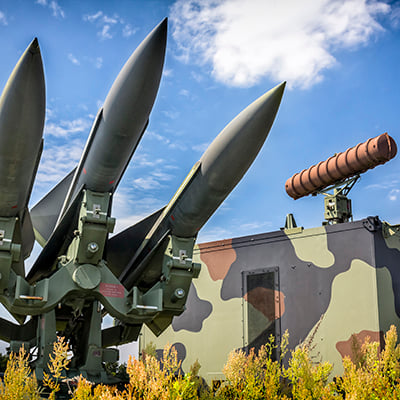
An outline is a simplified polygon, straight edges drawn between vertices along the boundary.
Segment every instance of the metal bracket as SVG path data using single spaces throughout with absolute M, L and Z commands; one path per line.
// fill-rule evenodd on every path
M 378 216 L 372 217 L 373 216 L 369 216 L 366 220 L 363 221 L 363 226 L 370 232 L 375 232 L 382 227 L 382 224 Z
M 21 245 L 13 242 L 16 226 L 18 219 L 14 217 L 9 218 L 0 218 L 0 294 L 9 286 L 10 280 L 10 271 L 13 267 L 13 264 L 20 262 Z M 15 266 L 14 270 L 18 271 L 21 269 Z
M 192 280 L 199 276 L 201 265 L 193 262 L 193 250 L 195 242 L 195 238 L 182 238 L 172 235 L 168 237 L 169 242 L 164 253 L 162 268 L 162 274 L 159 281 L 141 297 L 142 304 L 134 303 L 131 312 L 155 314 L 154 318 L 145 324 L 156 334 L 160 334 L 169 324 L 173 317 L 181 314 L 184 310 L 187 297 Z M 133 293 L 137 293 L 138 288 L 134 288 Z
M 115 218 L 109 217 L 108 212 L 111 194 L 109 193 L 97 193 L 85 189 L 80 211 L 78 227 L 74 238 L 68 250 L 67 258 L 74 261 L 78 264 L 88 264 L 97 265 L 102 259 L 106 241 L 109 233 L 113 232 L 115 224 Z
M 324 213 L 325 221 L 322 225 L 341 223 L 351 221 L 353 217 L 352 212 L 351 200 L 347 198 L 348 194 L 360 178 L 360 173 L 354 176 L 336 183 L 322 190 L 312 193 L 312 195 L 322 194 L 325 196 L 324 203 L 325 212 Z M 329 193 L 330 190 L 333 190 L 333 193 Z

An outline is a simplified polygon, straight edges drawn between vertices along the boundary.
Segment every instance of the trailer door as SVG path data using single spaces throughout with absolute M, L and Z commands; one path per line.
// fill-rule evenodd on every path
M 247 351 L 253 348 L 257 351 L 264 344 L 268 342 L 271 335 L 275 336 L 275 343 L 279 346 L 281 337 L 280 320 L 279 271 L 279 267 L 272 267 L 250 271 L 243 271 L 243 283 L 242 287 L 243 291 L 243 346 Z M 274 351 L 273 356 L 275 359 L 279 357 L 278 351 Z

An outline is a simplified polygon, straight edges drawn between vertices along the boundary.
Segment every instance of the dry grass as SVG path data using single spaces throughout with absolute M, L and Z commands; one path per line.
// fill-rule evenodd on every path
M 272 355 L 277 347 L 273 338 L 256 353 L 253 349 L 247 354 L 240 350 L 231 352 L 223 371 L 227 380 L 215 394 L 204 388 L 203 380 L 197 376 L 201 365 L 197 361 L 191 368 L 189 373 L 182 375 L 176 351 L 170 344 L 165 347 L 162 362 L 149 352 L 140 360 L 130 357 L 127 367 L 129 382 L 123 391 L 103 385 L 94 385 L 82 377 L 78 377 L 75 388 L 70 395 L 73 400 L 128 400 L 144 399 L 171 400 L 217 399 L 221 400 L 294 399 L 302 400 L 309 399 L 400 399 L 400 348 L 396 329 L 393 325 L 385 336 L 385 347 L 380 352 L 378 343 L 367 341 L 358 347 L 354 363 L 349 357 L 343 358 L 344 374 L 330 382 L 329 378 L 332 368 L 330 362 L 320 363 L 313 362 L 310 356 L 310 343 L 306 343 L 291 351 L 288 363 L 281 362 L 288 351 L 288 333 L 284 335 L 280 348 L 280 360 L 274 361 Z M 0 400 L 17 400 L 40 399 L 41 395 L 37 381 L 29 366 L 29 354 L 22 348 L 18 354 L 12 353 L 9 357 L 3 383 L 0 380 Z M 60 383 L 65 377 L 69 362 L 67 356 L 68 344 L 60 337 L 54 345 L 54 351 L 49 364 L 49 373 L 45 374 L 44 384 L 51 390 L 49 398 L 55 399 L 60 388 Z

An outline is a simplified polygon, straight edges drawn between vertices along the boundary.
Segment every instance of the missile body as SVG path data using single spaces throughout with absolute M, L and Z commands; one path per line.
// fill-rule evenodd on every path
M 147 126 L 149 116 L 156 97 L 162 73 L 165 55 L 167 32 L 167 19 L 164 19 L 144 40 L 132 54 L 115 80 L 106 98 L 104 105 L 99 111 L 91 131 L 80 161 L 73 176 L 69 175 L 31 210 L 32 218 L 38 241 L 45 246 L 26 278 L 31 282 L 49 274 L 49 265 L 53 265 L 60 252 L 64 251 L 67 244 L 65 238 L 71 235 L 79 203 L 79 196 L 83 188 L 96 192 L 113 194 Z M 60 210 L 55 216 L 53 210 Z
M 45 88 L 43 67 L 40 50 L 36 37 L 22 55 L 8 80 L 0 99 L 0 217 L 21 217 L 25 210 L 29 199 L 41 152 L 43 130 L 45 114 Z
M 181 237 L 194 237 L 228 195 L 240 181 L 258 154 L 268 135 L 279 107 L 285 86 L 284 82 L 266 93 L 255 101 L 244 110 L 222 130 L 202 156 L 199 162 L 199 170 L 193 180 L 172 209 L 169 217 L 172 234 Z
M 228 125 L 219 134 L 193 168 L 173 198 L 162 213 L 131 261 L 120 276 L 120 280 L 127 288 L 131 288 L 135 281 L 143 281 L 144 286 L 152 284 L 158 272 L 150 270 L 145 271 L 147 257 L 168 233 L 183 238 L 195 237 L 200 229 L 206 222 L 241 179 L 256 157 L 267 137 L 279 107 L 285 86 L 284 82 L 266 93 L 246 108 Z
M 82 187 L 98 192 L 114 192 L 142 136 L 147 125 L 149 116 L 155 100 L 161 77 L 165 55 L 167 31 L 167 19 L 164 19 L 144 40 L 128 59 L 112 86 L 107 96 L 103 107 L 98 114 L 74 177 L 61 214 L 63 214 L 73 198 Z
M 386 133 L 384 133 L 348 149 L 344 152 L 335 155 L 294 175 L 286 181 L 285 188 L 288 195 L 295 199 L 308 195 L 316 191 L 321 190 L 335 183 L 385 163 L 396 156 L 397 148 L 395 141 Z

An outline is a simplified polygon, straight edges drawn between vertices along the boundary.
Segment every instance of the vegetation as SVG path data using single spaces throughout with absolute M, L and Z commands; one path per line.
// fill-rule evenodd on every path
M 294 399 L 400 399 L 400 349 L 396 329 L 393 325 L 385 336 L 385 346 L 381 351 L 378 344 L 367 339 L 365 343 L 353 346 L 353 360 L 347 357 L 343 359 L 344 375 L 330 380 L 332 365 L 328 363 L 316 363 L 311 360 L 309 343 L 301 345 L 288 354 L 288 333 L 284 334 L 280 349 L 280 359 L 274 362 L 272 355 L 276 348 L 273 338 L 256 353 L 253 349 L 247 354 L 241 350 L 231 352 L 223 371 L 227 380 L 214 394 L 199 376 L 200 363 L 196 362 L 187 374 L 182 373 L 175 349 L 168 344 L 164 349 L 162 361 L 158 361 L 152 348 L 147 349 L 141 360 L 130 357 L 126 368 L 115 365 L 108 365 L 109 371 L 115 375 L 126 373 L 129 381 L 122 390 L 104 385 L 94 385 L 82 377 L 76 378 L 74 387 L 70 393 L 71 399 L 82 400 L 126 400 L 147 399 L 167 400 L 217 399 L 221 400 Z M 22 348 L 18 354 L 13 353 L 9 356 L 3 381 L 0 381 L 0 400 L 17 400 L 40 399 L 44 392 L 39 388 L 35 375 L 30 371 L 27 353 Z M 54 345 L 54 352 L 49 364 L 49 374 L 45 374 L 43 383 L 50 391 L 49 398 L 55 399 L 60 388 L 60 384 L 65 378 L 69 363 L 67 355 L 68 345 L 61 337 Z M 288 362 L 281 362 L 288 355 Z
M 0 373 L 4 373 L 6 369 L 7 365 L 8 357 L 2 354 L 0 354 Z

